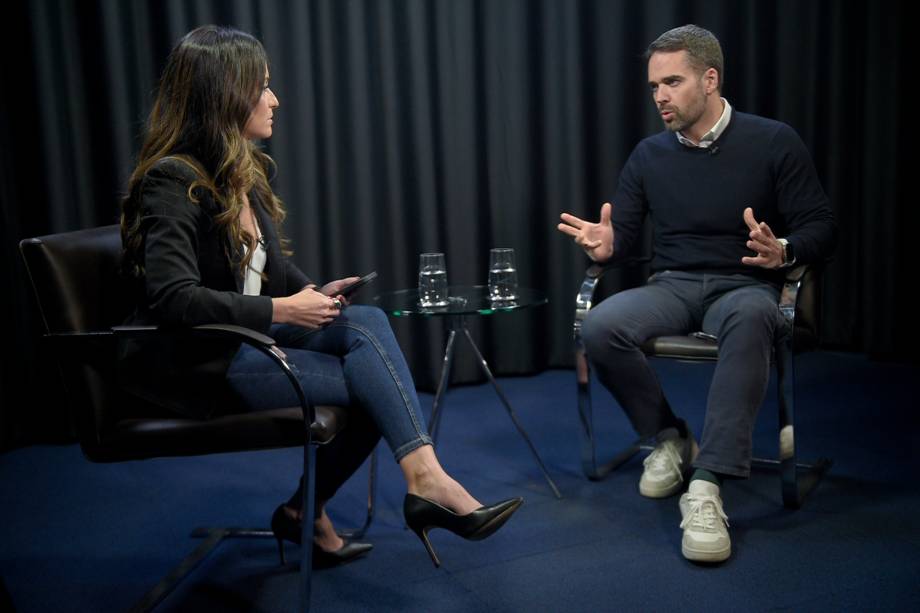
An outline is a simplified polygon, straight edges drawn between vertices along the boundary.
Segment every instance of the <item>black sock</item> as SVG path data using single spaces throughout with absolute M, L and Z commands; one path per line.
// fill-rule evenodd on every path
M 686 423 L 683 419 L 678 418 L 674 427 L 677 429 L 678 433 L 681 438 L 686 439 L 689 437 L 689 432 L 688 427 Z
M 689 436 L 689 431 L 686 422 L 682 419 L 673 416 L 673 420 L 666 422 L 661 428 L 656 436 L 660 439 L 661 434 L 671 429 L 675 430 L 680 438 L 685 439 Z
M 691 477 L 691 481 L 696 480 L 703 480 L 714 484 L 721 488 L 722 486 L 722 476 L 706 469 L 697 468 Z

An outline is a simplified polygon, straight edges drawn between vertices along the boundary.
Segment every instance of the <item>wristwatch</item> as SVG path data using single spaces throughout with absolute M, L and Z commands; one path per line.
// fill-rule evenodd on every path
M 779 238 L 778 241 L 782 246 L 783 250 L 783 261 L 782 266 L 786 267 L 794 264 L 796 259 L 794 253 L 794 248 L 792 244 L 790 244 L 788 240 L 784 238 Z

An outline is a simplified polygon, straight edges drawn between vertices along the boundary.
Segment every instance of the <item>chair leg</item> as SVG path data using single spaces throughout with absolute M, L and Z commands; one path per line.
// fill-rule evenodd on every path
M 777 346 L 776 359 L 778 382 L 779 420 L 779 463 L 781 474 L 783 504 L 788 509 L 799 509 L 806 497 L 820 482 L 832 464 L 831 459 L 821 458 L 811 464 L 797 462 L 796 455 L 794 419 L 795 404 L 794 385 L 794 359 L 790 339 Z
M 575 353 L 577 396 L 582 438 L 582 468 L 585 475 L 591 480 L 599 480 L 629 460 L 641 450 L 641 440 L 638 440 L 615 456 L 609 462 L 599 465 L 597 457 L 596 441 L 593 420 L 593 408 L 590 387 L 590 367 L 583 348 L 577 338 Z
M 304 446 L 304 458 L 303 514 L 301 544 L 300 578 L 301 588 L 301 606 L 300 610 L 305 612 L 309 611 L 311 599 L 311 585 L 313 542 L 313 530 L 315 510 L 315 494 L 314 490 L 315 480 L 316 447 L 310 439 L 309 428 L 308 424 L 307 429 L 307 442 Z
M 808 494 L 817 486 L 833 464 L 832 459 L 822 457 L 811 463 L 800 463 L 788 460 L 784 461 L 770 458 L 752 458 L 752 465 L 775 470 L 779 468 L 782 478 L 782 489 L 783 503 L 786 508 L 793 510 L 800 508 Z
M 362 538 L 370 526 L 374 518 L 376 505 L 377 473 L 378 458 L 377 455 L 377 447 L 375 446 L 370 456 L 368 486 L 367 513 L 363 525 L 357 529 L 340 531 L 341 536 L 347 537 L 353 539 L 358 539 Z

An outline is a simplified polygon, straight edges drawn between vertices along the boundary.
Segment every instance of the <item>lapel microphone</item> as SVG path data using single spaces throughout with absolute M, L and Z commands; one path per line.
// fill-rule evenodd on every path
M 709 154 L 710 156 L 714 156 L 718 154 L 720 150 L 718 145 L 714 144 L 709 149 Z

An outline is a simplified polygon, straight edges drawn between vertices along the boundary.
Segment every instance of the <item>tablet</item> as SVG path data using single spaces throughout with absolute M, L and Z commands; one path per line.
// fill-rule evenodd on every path
M 373 271 L 363 276 L 356 281 L 344 287 L 336 293 L 348 297 L 354 293 L 359 289 L 377 277 L 376 271 Z

